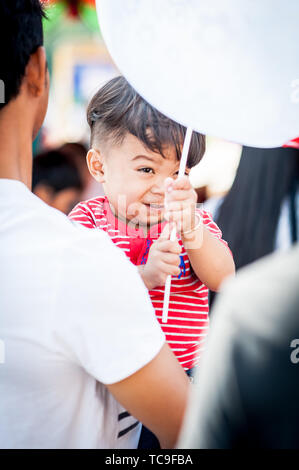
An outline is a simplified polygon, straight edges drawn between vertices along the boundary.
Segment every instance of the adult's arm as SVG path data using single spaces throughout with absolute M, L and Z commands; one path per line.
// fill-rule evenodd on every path
M 132 375 L 125 379 L 114 384 L 108 385 L 108 388 L 114 396 L 133 416 L 139 420 L 155 434 L 158 438 L 162 447 L 167 448 L 171 448 L 175 445 L 182 423 L 186 407 L 189 389 L 189 382 L 185 373 L 166 343 L 162 348 L 155 358 L 142 368 Z
M 54 300 L 55 324 L 60 327 L 56 334 L 63 353 L 71 361 L 83 367 L 85 371 L 108 388 L 116 398 L 131 414 L 142 422 L 155 433 L 165 447 L 173 446 L 177 437 L 186 405 L 189 382 L 183 370 L 166 344 L 164 335 L 158 322 L 147 291 L 136 268 L 128 259 L 122 251 L 115 246 L 105 232 L 80 228 L 77 235 L 77 240 L 65 248 L 64 254 L 69 261 L 61 266 L 61 272 L 57 274 L 58 294 Z

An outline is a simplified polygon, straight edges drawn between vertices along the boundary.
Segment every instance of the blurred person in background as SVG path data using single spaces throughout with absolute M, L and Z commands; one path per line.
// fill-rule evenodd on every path
M 59 150 L 51 150 L 35 157 L 33 161 L 33 168 L 32 187 L 33 193 L 39 197 L 50 206 L 55 208 L 66 214 L 70 211 L 73 206 L 80 200 L 83 188 L 83 183 L 78 169 L 74 162 Z
M 196 379 L 178 446 L 180 448 L 215 449 L 299 449 L 298 423 L 299 419 L 299 403 L 298 399 L 299 377 L 299 246 L 298 241 L 289 251 L 278 251 L 241 269 L 234 280 L 224 285 L 215 302 L 207 348 L 202 360 L 201 368 L 197 372 Z
M 227 196 L 218 200 L 213 199 L 203 205 L 206 209 L 211 211 L 222 232 L 224 239 L 228 242 L 233 254 L 237 270 L 276 250 L 287 250 L 298 240 L 299 222 L 299 150 L 295 148 L 282 148 L 262 149 L 247 147 L 243 147 L 240 161 L 234 182 Z M 210 305 L 212 305 L 217 294 L 210 293 Z
M 183 448 L 215 449 L 222 448 L 246 449 L 251 448 L 299 448 L 298 426 L 299 416 L 298 390 L 299 384 L 299 318 L 298 311 L 299 301 L 298 180 L 299 152 L 296 148 L 256 149 L 245 147 L 233 186 L 220 208 L 217 220 L 232 247 L 238 268 L 248 265 L 239 272 L 235 280 L 225 283 L 215 302 L 207 350 L 202 361 L 202 366 L 196 377 L 196 387 L 193 391 L 178 447 Z M 274 251 L 272 256 L 264 256 Z

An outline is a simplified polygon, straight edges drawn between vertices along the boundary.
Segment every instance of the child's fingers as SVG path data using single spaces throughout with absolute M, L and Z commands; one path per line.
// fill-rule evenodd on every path
M 164 263 L 162 261 L 161 266 L 161 270 L 165 275 L 178 276 L 179 276 L 180 272 L 180 268 L 176 266 L 170 264 Z
M 180 256 L 177 254 L 162 252 L 161 255 L 161 261 L 165 263 L 165 264 L 169 264 L 175 266 L 179 266 L 180 264 Z
M 164 252 L 166 252 L 176 254 L 180 254 L 181 252 L 181 247 L 178 241 L 162 240 L 157 242 L 156 243 L 156 247 L 159 251 Z
M 192 210 L 192 207 L 188 207 L 183 210 L 173 211 L 168 212 L 170 213 L 165 214 L 165 218 L 171 223 L 174 223 L 177 228 L 178 231 L 181 231 L 182 227 L 185 227 L 185 230 L 189 230 L 194 222 L 195 218 L 195 214 L 194 207 Z
M 165 189 L 165 198 L 166 202 L 169 198 L 169 197 L 174 198 L 174 193 L 176 193 L 176 197 L 180 199 L 184 199 L 188 198 L 188 191 L 192 190 L 193 189 L 188 177 L 189 176 L 184 176 L 175 180 L 169 177 L 165 179 L 164 185 Z M 184 194 L 177 194 L 177 192 L 185 192 L 183 191 L 187 192 Z
M 190 191 L 190 189 L 183 189 L 179 190 L 172 190 L 166 198 L 167 203 L 168 202 L 172 201 L 189 200 L 193 196 Z
M 194 210 L 195 206 L 190 200 L 179 200 L 175 201 L 170 201 L 167 205 L 166 211 L 164 215 L 167 221 L 167 216 L 169 212 L 180 211 L 182 211 L 189 208 L 190 212 L 192 210 Z
M 187 189 L 185 190 L 192 188 L 189 178 L 187 175 L 183 175 L 185 176 L 180 177 L 175 180 L 174 181 L 173 186 L 173 190 L 178 190 L 178 189 L 182 190 Z
M 168 193 L 172 191 L 174 182 L 175 182 L 175 180 L 169 177 L 167 177 L 164 182 L 165 193 L 167 194 Z

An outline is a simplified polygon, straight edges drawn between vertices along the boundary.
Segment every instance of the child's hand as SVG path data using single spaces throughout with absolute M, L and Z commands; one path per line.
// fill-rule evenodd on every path
M 146 264 L 139 267 L 140 274 L 147 288 L 150 290 L 156 287 L 165 285 L 166 279 L 168 275 L 178 276 L 180 273 L 180 257 L 181 247 L 178 241 L 169 241 L 171 227 L 168 223 L 164 228 L 160 236 L 152 245 L 149 251 L 148 259 Z
M 196 226 L 195 208 L 196 210 L 197 195 L 190 182 L 188 177 L 186 175 L 175 180 L 171 178 L 166 178 L 165 183 L 165 212 L 164 216 L 167 221 L 171 222 L 175 222 L 177 230 L 182 233 L 192 230 Z

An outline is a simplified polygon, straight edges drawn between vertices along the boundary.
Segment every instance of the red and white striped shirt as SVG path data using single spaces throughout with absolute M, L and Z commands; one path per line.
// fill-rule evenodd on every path
M 177 277 L 172 277 L 167 324 L 162 322 L 162 316 L 164 293 L 164 285 L 148 291 L 152 301 L 157 318 L 166 337 L 166 340 L 183 368 L 187 370 L 198 364 L 208 331 L 209 322 L 208 289 L 196 276 L 193 271 L 181 239 L 178 240 L 182 247 L 181 258 L 181 274 Z M 78 204 L 69 215 L 71 219 L 89 228 L 103 230 L 108 233 L 112 241 L 125 252 L 129 259 L 136 265 L 145 264 L 151 244 L 160 236 L 166 222 L 152 226 L 146 238 L 141 230 L 136 229 L 115 218 L 106 197 L 99 197 Z M 226 242 L 222 239 L 222 233 L 206 210 L 197 209 L 202 218 L 203 222 L 213 235 L 222 241 L 227 246 Z

